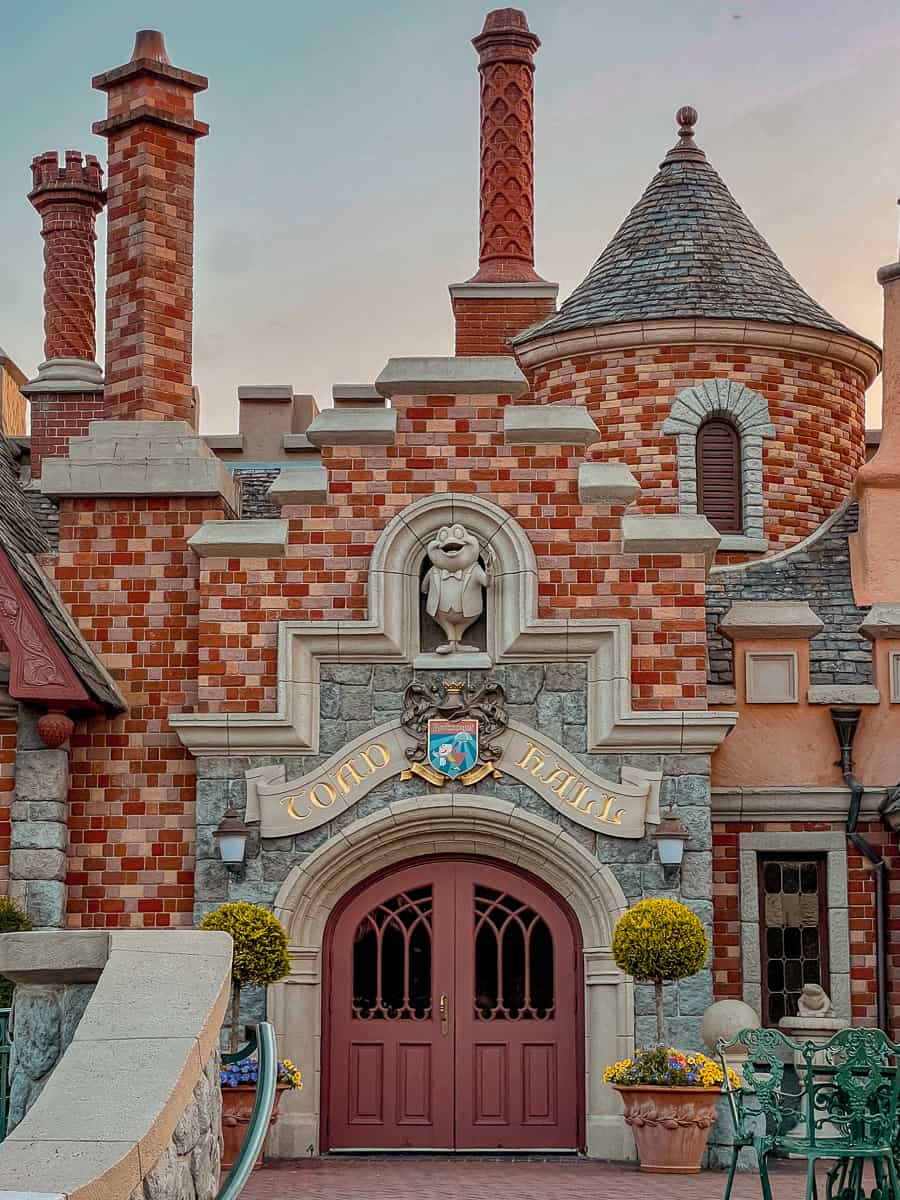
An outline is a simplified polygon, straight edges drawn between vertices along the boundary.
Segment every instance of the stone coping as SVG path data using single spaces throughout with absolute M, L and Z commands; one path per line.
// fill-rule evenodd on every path
M 385 399 L 373 384 L 333 384 L 332 389 L 332 399 L 335 407 L 367 407 L 371 405 L 377 407 L 384 407 Z
M 267 518 L 230 521 L 206 520 L 186 542 L 200 558 L 221 558 L 225 557 L 246 558 L 268 558 L 283 557 L 287 552 L 288 535 L 289 531 L 287 521 Z
M 791 639 L 804 640 L 811 638 L 822 631 L 824 624 L 805 601 L 736 601 L 722 619 L 717 629 L 730 640 L 787 640 Z
M 527 392 L 530 386 L 513 356 L 463 356 L 459 357 L 427 357 L 391 358 L 374 383 L 381 396 L 388 398 L 395 395 L 438 396 L 479 395 L 506 395 L 514 398 Z
M 711 792 L 711 814 L 713 821 L 754 821 L 777 822 L 798 821 L 846 823 L 849 801 L 849 791 L 844 787 L 714 787 Z M 864 819 L 877 819 L 879 806 L 884 796 L 884 789 L 866 787 L 862 800 L 861 815 Z
M 807 695 L 807 703 L 821 705 L 878 705 L 880 701 L 880 693 L 877 687 L 870 685 L 825 684 L 827 685 L 813 685 L 808 688 Z
M 720 543 L 720 535 L 703 515 L 670 514 L 666 515 L 625 515 L 622 520 L 622 551 L 627 554 L 703 554 L 709 566 Z
M 504 408 L 503 413 L 504 442 L 508 445 L 589 445 L 600 440 L 600 431 L 586 409 L 580 405 L 511 405 Z
M 578 475 L 578 487 L 579 499 L 582 504 L 594 503 L 627 505 L 635 499 L 640 490 L 640 484 L 626 465 L 622 463 L 584 463 L 579 466 Z
M 94 982 L 99 978 L 107 962 L 109 953 L 109 932 L 100 930 L 39 930 L 0 935 L 0 974 L 17 984 L 74 983 Z
M 550 299 L 555 302 L 558 296 L 559 288 L 558 283 L 548 282 L 463 282 L 449 285 L 449 292 L 452 299 L 485 299 L 489 300 Z
M 240 385 L 237 390 L 239 403 L 254 402 L 268 402 L 291 403 L 293 399 L 293 386 L 288 384 L 280 385 Z
M 95 361 L 66 357 L 59 357 L 46 360 L 40 364 L 35 379 L 22 386 L 20 390 L 23 395 L 39 395 L 43 393 L 71 393 L 75 394 L 98 393 L 103 391 L 104 379 L 101 367 Z
M 87 436 L 70 438 L 67 457 L 44 459 L 41 486 L 44 494 L 56 497 L 162 497 L 207 496 L 221 498 L 233 512 L 238 510 L 236 484 L 226 466 L 193 428 L 181 420 L 96 420 L 90 422 Z
M 232 944 L 229 935 L 194 930 L 108 932 L 108 959 L 72 1041 L 37 1101 L 0 1147 L 0 1193 L 59 1195 L 71 1200 L 123 1200 L 136 1190 L 167 1146 L 216 1044 L 229 997 Z M 0 963 L 7 939 L 24 935 L 0 935 Z M 56 932 L 56 938 L 79 938 L 79 932 Z
M 345 445 L 357 446 L 372 445 L 393 445 L 396 439 L 397 423 L 397 411 L 390 409 L 365 408 L 367 409 L 345 408 L 325 409 L 316 416 L 306 431 L 306 436 L 311 444 L 318 447 Z
M 267 490 L 266 495 L 269 500 L 278 507 L 290 505 L 324 504 L 327 500 L 328 475 L 326 468 L 319 466 L 284 467 Z
M 883 638 L 900 638 L 900 602 L 896 603 L 877 603 L 872 605 L 863 623 L 859 626 L 858 631 L 862 636 L 872 640 Z
M 868 387 L 881 370 L 881 352 L 875 345 L 861 338 L 801 325 L 791 325 L 739 319 L 687 318 L 625 322 L 615 325 L 598 325 L 520 341 L 516 348 L 519 361 L 528 369 L 560 359 L 594 353 L 604 354 L 612 350 L 691 344 L 749 346 L 821 358 L 853 367 L 864 376 Z

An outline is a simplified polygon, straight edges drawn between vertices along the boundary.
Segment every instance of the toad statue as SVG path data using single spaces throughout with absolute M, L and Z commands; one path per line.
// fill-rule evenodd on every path
M 431 566 L 422 580 L 421 591 L 427 594 L 426 611 L 445 634 L 447 642 L 436 647 L 437 654 L 477 653 L 479 648 L 463 644 L 461 640 L 466 630 L 481 616 L 484 606 L 484 589 L 490 586 L 490 577 L 479 561 L 481 549 L 477 538 L 459 523 L 441 527 L 428 545 L 427 553 Z
M 798 1017 L 833 1017 L 833 1006 L 831 1000 L 820 985 L 808 983 L 804 985 L 799 996 L 797 1005 Z

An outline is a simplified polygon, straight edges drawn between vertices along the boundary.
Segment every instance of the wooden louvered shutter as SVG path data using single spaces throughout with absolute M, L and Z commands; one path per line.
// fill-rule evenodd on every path
M 720 533 L 739 533 L 743 532 L 741 504 L 741 470 L 740 437 L 734 426 L 726 420 L 712 419 L 702 425 L 698 433 L 696 454 L 697 472 L 698 509 Z

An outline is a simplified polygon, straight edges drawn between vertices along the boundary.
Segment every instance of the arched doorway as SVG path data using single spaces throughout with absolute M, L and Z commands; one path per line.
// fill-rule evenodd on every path
M 354 889 L 332 915 L 325 941 L 326 997 L 323 1096 L 325 1148 L 341 1150 L 574 1150 L 582 1147 L 580 1092 L 570 1082 L 580 1076 L 582 1033 L 581 947 L 576 921 L 563 901 L 532 876 L 507 865 L 475 857 L 445 856 L 415 861 L 383 872 Z

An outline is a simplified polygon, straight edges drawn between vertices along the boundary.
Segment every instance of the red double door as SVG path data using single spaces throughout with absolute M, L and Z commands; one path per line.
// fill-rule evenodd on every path
M 325 1146 L 330 1149 L 445 1149 L 468 1150 L 575 1149 L 579 1146 L 578 1107 L 583 1084 L 579 1076 L 578 1031 L 579 966 L 574 928 L 560 904 L 529 878 L 477 859 L 438 859 L 402 868 L 369 883 L 349 901 L 332 926 L 329 945 L 329 992 Z

